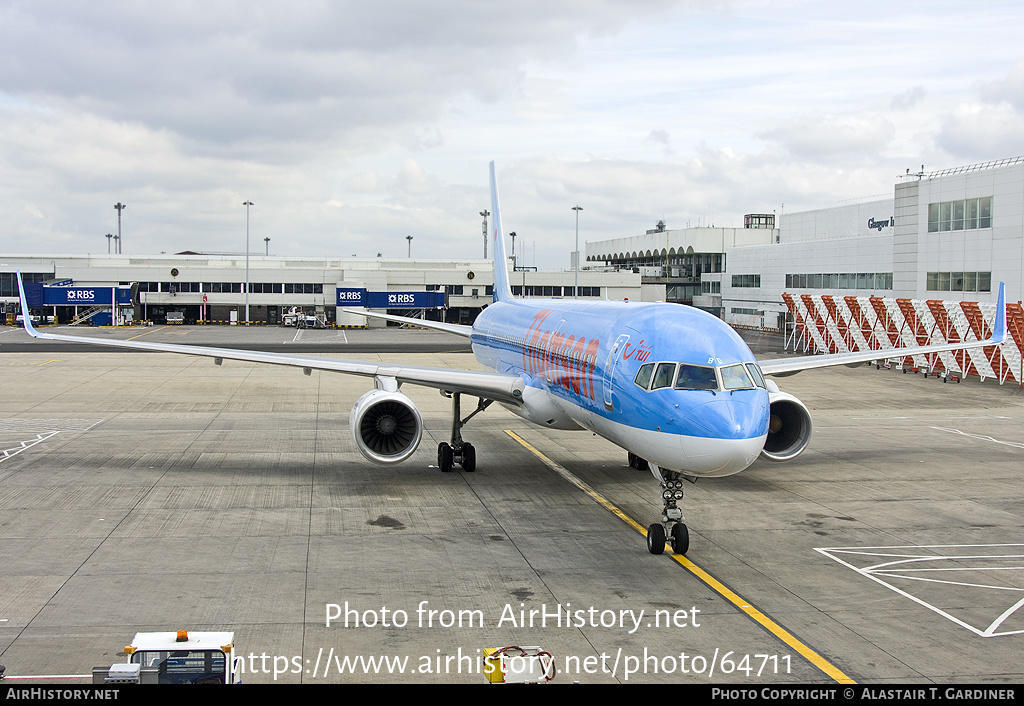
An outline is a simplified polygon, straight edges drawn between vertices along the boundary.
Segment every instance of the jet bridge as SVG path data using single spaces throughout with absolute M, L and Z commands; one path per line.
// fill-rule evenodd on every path
M 55 314 L 58 308 L 73 312 L 71 324 L 90 322 L 105 325 L 121 325 L 130 321 L 134 298 L 131 286 L 76 286 L 66 280 L 55 283 L 25 283 L 26 298 L 30 309 L 45 307 L 52 307 Z

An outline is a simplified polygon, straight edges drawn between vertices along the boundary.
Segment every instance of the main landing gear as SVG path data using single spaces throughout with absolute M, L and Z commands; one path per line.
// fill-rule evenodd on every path
M 475 448 L 469 443 L 462 440 L 461 429 L 472 417 L 486 409 L 494 401 L 490 400 L 479 399 L 476 409 L 464 419 L 460 419 L 461 415 L 461 393 L 447 393 L 442 391 L 443 395 L 452 397 L 453 403 L 453 419 L 450 443 L 442 442 L 438 445 L 438 465 L 442 472 L 451 472 L 457 462 L 465 472 L 474 472 L 476 468 L 476 457 Z
M 647 461 L 631 452 L 628 452 L 628 463 L 629 467 L 642 471 L 649 471 L 649 465 Z
M 656 555 L 663 554 L 667 542 L 671 547 L 674 553 L 684 555 L 689 549 L 689 536 L 687 526 L 682 522 L 683 518 L 681 510 L 677 506 L 677 502 L 683 499 L 683 473 L 658 469 L 661 480 L 661 496 L 664 506 L 661 523 L 650 524 L 647 531 L 647 546 L 650 553 Z

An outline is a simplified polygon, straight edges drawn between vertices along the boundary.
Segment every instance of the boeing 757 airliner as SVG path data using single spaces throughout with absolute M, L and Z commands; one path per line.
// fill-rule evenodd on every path
M 376 387 L 356 401 L 349 423 L 359 451 L 369 460 L 385 464 L 401 462 L 415 453 L 422 436 L 422 417 L 412 401 L 399 390 L 404 383 L 437 388 L 453 399 L 451 439 L 438 446 L 437 459 L 441 470 L 450 472 L 457 463 L 467 472 L 476 470 L 476 449 L 462 438 L 462 426 L 494 402 L 538 425 L 551 428 L 589 430 L 624 449 L 633 468 L 649 469 L 659 482 L 663 508 L 661 521 L 648 526 L 647 543 L 650 553 L 662 554 L 668 541 L 675 553 L 686 554 L 690 541 L 678 502 L 683 496 L 683 480 L 732 475 L 749 467 L 759 456 L 776 461 L 792 460 L 808 445 L 812 425 L 807 407 L 765 377 L 811 368 L 855 363 L 1001 344 L 1006 336 L 1004 285 L 1000 285 L 994 331 L 988 340 L 820 356 L 795 357 L 758 362 L 734 329 L 702 310 L 676 304 L 513 298 L 509 282 L 493 162 L 490 166 L 495 301 L 469 326 L 419 320 L 414 323 L 470 338 L 475 358 L 494 372 L 454 370 L 181 345 L 109 340 L 38 332 L 24 315 L 25 331 L 38 338 L 212 357 L 291 366 L 373 377 Z M 478 397 L 476 409 L 462 419 L 461 396 Z M 364 311 L 365 316 L 405 322 L 403 317 Z M 22 312 L 28 310 L 19 274 Z

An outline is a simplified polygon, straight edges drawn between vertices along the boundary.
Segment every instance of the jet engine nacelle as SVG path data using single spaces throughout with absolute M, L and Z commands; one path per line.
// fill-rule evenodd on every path
M 812 426 L 810 413 L 800 400 L 789 394 L 776 390 L 769 393 L 770 407 L 769 432 L 761 456 L 773 461 L 787 461 L 799 455 L 806 447 L 810 441 Z
M 350 423 L 353 438 L 360 452 L 368 459 L 376 463 L 389 464 L 401 462 L 413 454 L 420 443 L 422 432 L 422 418 L 417 408 L 409 398 L 399 392 L 392 392 L 376 389 L 368 392 L 358 399 L 353 408 Z

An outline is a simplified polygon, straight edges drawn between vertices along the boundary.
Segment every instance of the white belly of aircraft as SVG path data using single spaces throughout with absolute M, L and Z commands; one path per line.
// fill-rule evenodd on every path
M 592 415 L 593 430 L 609 441 L 666 470 L 677 470 L 688 475 L 715 477 L 737 473 L 752 464 L 760 456 L 768 434 L 752 439 L 711 439 L 661 431 L 652 431 L 624 425 L 596 415 Z
M 557 396 L 536 388 L 525 388 L 523 395 L 524 405 L 516 407 L 503 405 L 510 411 L 540 426 L 568 430 L 587 429 L 665 470 L 679 471 L 687 475 L 706 477 L 723 477 L 743 471 L 757 459 L 763 449 L 767 435 L 746 439 L 726 439 L 699 437 L 639 429 L 615 422 L 583 409 Z

